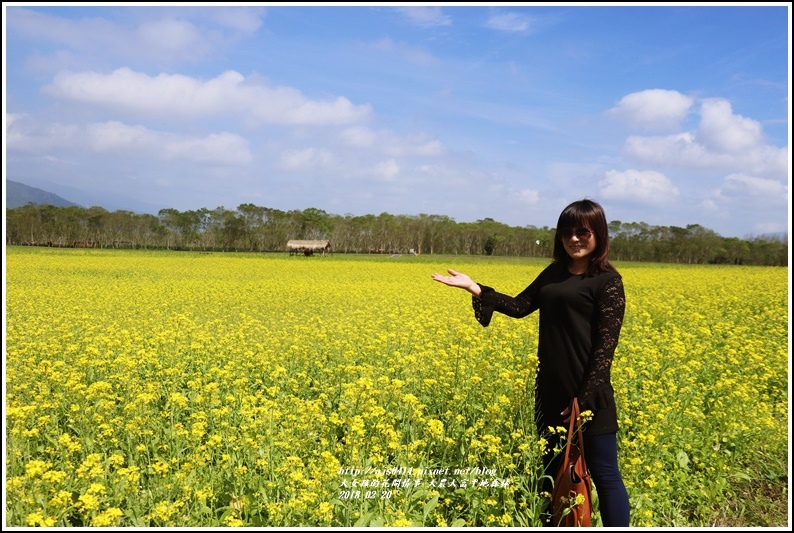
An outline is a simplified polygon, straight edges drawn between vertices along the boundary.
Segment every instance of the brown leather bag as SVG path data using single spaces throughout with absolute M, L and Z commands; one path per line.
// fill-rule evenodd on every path
M 583 440 L 581 432 L 580 411 L 577 398 L 573 398 L 571 405 L 569 427 L 563 459 L 559 469 L 555 476 L 551 504 L 553 525 L 561 527 L 591 527 L 592 499 L 592 488 L 590 474 L 585 462 Z

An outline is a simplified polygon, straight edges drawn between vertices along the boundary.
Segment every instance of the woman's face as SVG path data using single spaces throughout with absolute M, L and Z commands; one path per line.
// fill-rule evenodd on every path
M 595 233 L 588 228 L 584 227 L 577 227 L 575 228 L 561 228 L 560 232 L 560 236 L 564 249 L 573 261 L 584 260 L 596 250 L 596 238 Z

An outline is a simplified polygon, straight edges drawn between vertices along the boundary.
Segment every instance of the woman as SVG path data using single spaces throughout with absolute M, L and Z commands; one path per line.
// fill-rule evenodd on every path
M 539 309 L 538 370 L 535 387 L 535 409 L 538 432 L 545 435 L 548 427 L 565 426 L 572 398 L 577 396 L 582 411 L 591 410 L 594 417 L 585 424 L 583 431 L 585 458 L 598 494 L 603 526 L 614 527 L 629 526 L 629 507 L 628 496 L 618 467 L 617 432 L 617 414 L 610 374 L 612 360 L 618 341 L 625 308 L 625 300 L 622 278 L 608 260 L 609 242 L 607 221 L 602 207 L 596 202 L 585 199 L 570 204 L 560 214 L 555 235 L 552 264 L 545 268 L 530 285 L 515 297 L 496 292 L 493 288 L 473 282 L 468 275 L 449 269 L 447 277 L 434 272 L 432 278 L 447 285 L 464 289 L 471 293 L 476 319 L 487 328 L 495 311 L 514 318 L 522 318 Z M 549 451 L 545 459 L 547 473 L 553 478 L 560 456 Z M 551 493 L 547 479 L 545 490 Z

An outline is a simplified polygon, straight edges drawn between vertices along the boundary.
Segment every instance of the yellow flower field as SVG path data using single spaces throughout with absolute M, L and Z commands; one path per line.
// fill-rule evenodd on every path
M 538 494 L 540 457 L 547 441 L 535 433 L 532 415 L 537 315 L 518 321 L 497 314 L 488 329 L 476 324 L 467 294 L 432 281 L 430 273 L 452 267 L 504 292 L 519 293 L 549 261 L 533 259 L 357 256 L 295 257 L 280 255 L 15 248 L 6 249 L 6 526 L 538 526 L 545 500 Z M 730 522 L 747 490 L 759 479 L 786 484 L 788 429 L 788 271 L 764 267 L 682 266 L 618 263 L 626 288 L 628 310 L 612 373 L 620 415 L 620 459 L 632 506 L 632 526 L 699 526 Z

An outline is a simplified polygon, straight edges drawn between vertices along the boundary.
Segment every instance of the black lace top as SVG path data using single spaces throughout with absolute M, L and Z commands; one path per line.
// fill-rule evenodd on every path
M 595 417 L 585 425 L 585 430 L 592 435 L 618 431 L 617 416 L 610 372 L 615 350 L 618 343 L 625 307 L 624 289 L 620 275 L 614 272 L 604 272 L 593 277 L 570 274 L 565 266 L 552 264 L 541 272 L 531 284 L 515 297 L 496 292 L 493 288 L 481 285 L 482 293 L 479 298 L 473 297 L 472 303 L 477 321 L 484 326 L 489 326 L 494 311 L 516 318 L 524 317 L 540 309 L 538 349 L 539 366 L 535 384 L 536 418 L 539 432 L 544 433 L 549 426 L 563 426 L 563 418 L 560 414 L 576 395 L 579 399 L 581 410 L 591 410 Z

